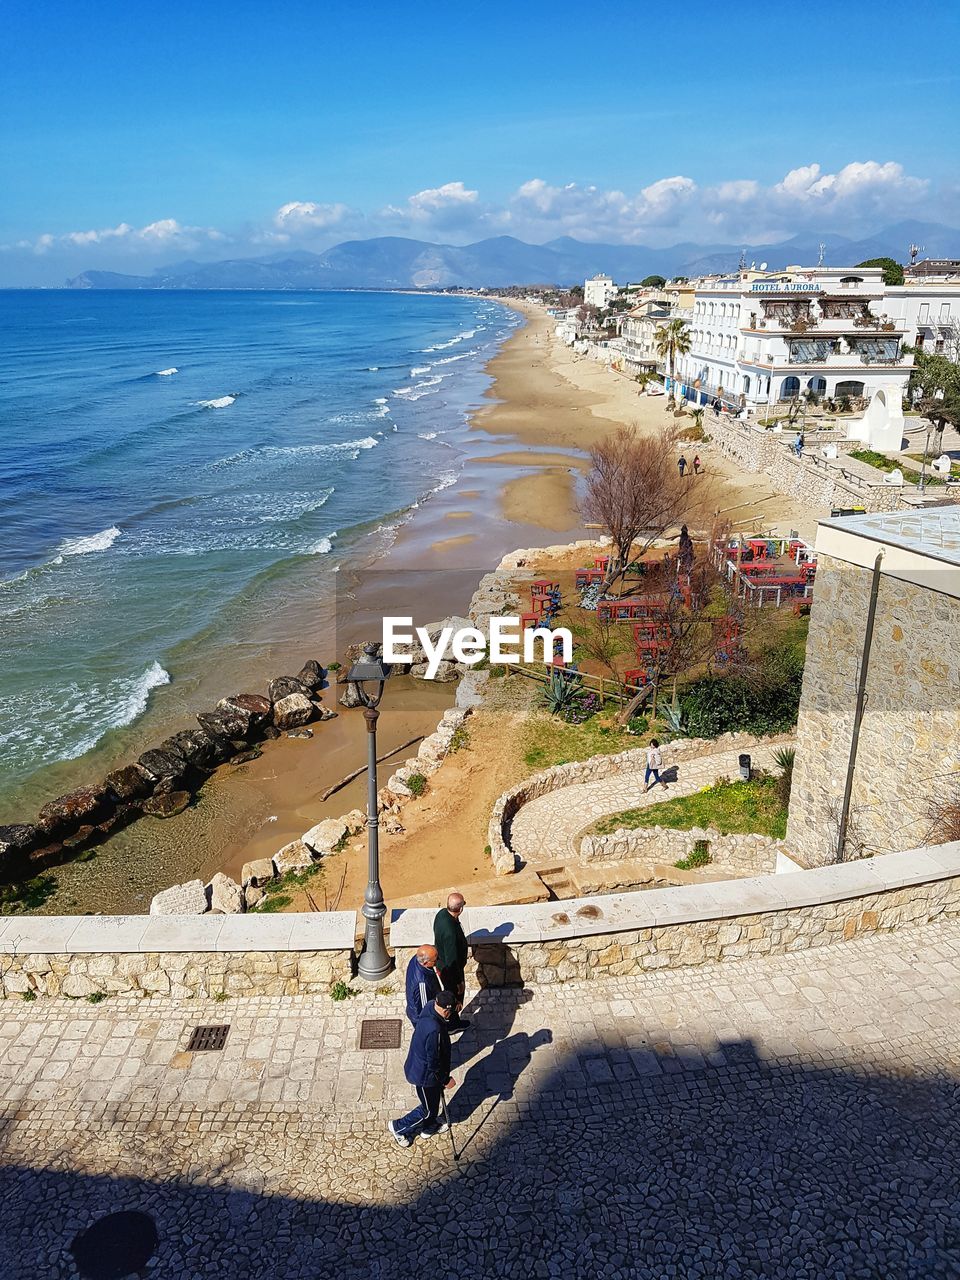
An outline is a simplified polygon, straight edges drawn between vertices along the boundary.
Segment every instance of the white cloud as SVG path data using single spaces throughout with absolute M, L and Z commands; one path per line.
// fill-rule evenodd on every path
M 314 233 L 327 230 L 342 224 L 351 216 L 350 207 L 343 203 L 320 203 L 300 201 L 292 201 L 281 206 L 274 216 L 274 224 L 279 231 L 288 237 L 294 234 Z
M 46 233 L 40 235 L 34 240 L 21 240 L 13 247 L 30 250 L 37 254 L 45 254 L 62 247 L 86 248 L 105 245 L 126 246 L 139 249 L 160 248 L 188 249 L 204 243 L 214 243 L 226 241 L 228 237 L 214 228 L 184 226 L 174 219 L 161 219 L 138 229 L 123 221 L 114 227 L 67 232 L 57 235 Z
M 387 205 L 378 215 L 389 224 L 405 224 L 421 234 L 431 228 L 438 230 L 473 227 L 481 231 L 494 211 L 480 202 L 478 191 L 467 188 L 462 181 L 451 181 L 434 188 L 428 188 L 409 196 L 402 205 Z
M 526 224 L 535 230 L 572 235 L 589 240 L 613 239 L 628 241 L 638 239 L 642 228 L 675 225 L 696 196 L 698 188 L 692 179 L 680 175 L 661 179 L 643 188 L 634 197 L 616 189 L 604 190 L 595 186 L 573 183 L 553 187 L 540 178 L 531 179 L 520 186 L 510 199 L 511 222 L 522 227 Z

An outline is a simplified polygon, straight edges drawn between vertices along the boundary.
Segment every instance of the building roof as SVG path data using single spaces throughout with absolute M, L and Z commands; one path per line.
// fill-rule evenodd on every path
M 848 516 L 820 520 L 818 529 L 817 550 L 841 560 L 867 568 L 872 567 L 878 552 L 884 552 L 880 570 L 885 574 L 960 598 L 960 505 L 947 505 L 940 507 L 897 511 L 892 513 Z

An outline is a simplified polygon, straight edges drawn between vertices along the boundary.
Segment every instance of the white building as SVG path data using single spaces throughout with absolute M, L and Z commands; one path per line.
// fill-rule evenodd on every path
M 624 369 L 630 373 L 656 369 L 659 359 L 656 349 L 655 336 L 657 330 L 668 323 L 672 317 L 669 305 L 662 301 L 650 298 L 643 301 L 622 318 L 621 335 L 623 343 Z
M 584 282 L 584 303 L 598 308 L 602 310 L 609 306 L 610 302 L 618 296 L 619 290 L 611 277 L 603 274 L 598 274 Z
M 905 342 L 919 347 L 929 354 L 944 354 L 955 361 L 960 355 L 960 262 L 947 260 L 935 261 L 925 260 L 905 272 L 904 285 L 887 287 L 884 307 L 903 330 Z
M 697 283 L 690 322 L 691 352 L 677 359 L 677 378 L 682 395 L 705 402 L 718 397 L 731 406 L 751 408 L 788 401 L 809 392 L 829 399 L 849 398 L 854 407 L 864 407 L 878 392 L 898 417 L 913 358 L 903 354 L 904 322 L 887 313 L 885 289 L 880 268 L 790 268 L 778 273 L 743 271 L 734 276 Z

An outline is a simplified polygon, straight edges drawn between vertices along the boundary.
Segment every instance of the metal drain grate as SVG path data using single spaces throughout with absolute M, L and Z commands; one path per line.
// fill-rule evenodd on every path
M 359 1049 L 398 1049 L 401 1044 L 401 1032 L 402 1024 L 400 1019 L 367 1019 L 361 1021 Z
M 218 1051 L 224 1048 L 229 1030 L 229 1025 L 217 1025 L 213 1026 L 197 1026 L 192 1033 L 187 1048 L 187 1052 L 208 1051 Z

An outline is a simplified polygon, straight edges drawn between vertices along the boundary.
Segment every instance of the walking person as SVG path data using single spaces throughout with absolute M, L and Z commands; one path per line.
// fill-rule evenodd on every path
M 681 528 L 679 538 L 679 565 L 682 572 L 689 574 L 692 568 L 694 557 L 694 545 L 685 523 Z
M 666 789 L 668 784 L 661 778 L 660 773 L 663 767 L 663 760 L 659 740 L 653 738 L 646 752 L 645 787 L 645 792 L 649 791 L 652 779 L 654 784 L 659 784 Z
M 678 468 L 681 479 L 684 475 L 688 465 L 687 461 L 684 455 L 681 455 L 678 460 Z
M 695 476 L 699 475 L 701 468 L 701 460 L 698 453 L 694 458 L 693 463 L 693 470 Z
M 441 982 L 437 970 L 438 954 L 435 947 L 428 944 L 419 948 L 408 964 L 406 974 L 406 1014 L 414 1028 L 422 1011 L 442 990 Z
M 466 904 L 463 895 L 454 891 L 448 897 L 446 906 L 437 913 L 434 922 L 434 941 L 438 954 L 438 971 L 443 989 L 454 994 L 456 1003 L 455 1014 L 451 1021 L 451 1031 L 464 1030 L 470 1023 L 460 1016 L 465 994 L 465 968 L 468 957 L 468 945 L 460 921 L 460 917 Z
M 434 1000 L 427 1003 L 416 1022 L 404 1069 L 405 1078 L 415 1089 L 418 1101 L 417 1106 L 398 1120 L 388 1122 L 388 1130 L 400 1147 L 410 1147 L 413 1136 L 431 1137 L 438 1133 L 446 1132 L 449 1127 L 439 1116 L 443 1091 L 456 1083 L 450 1075 L 451 1050 L 449 1022 L 454 1010 L 454 998 L 451 992 L 441 991 Z

